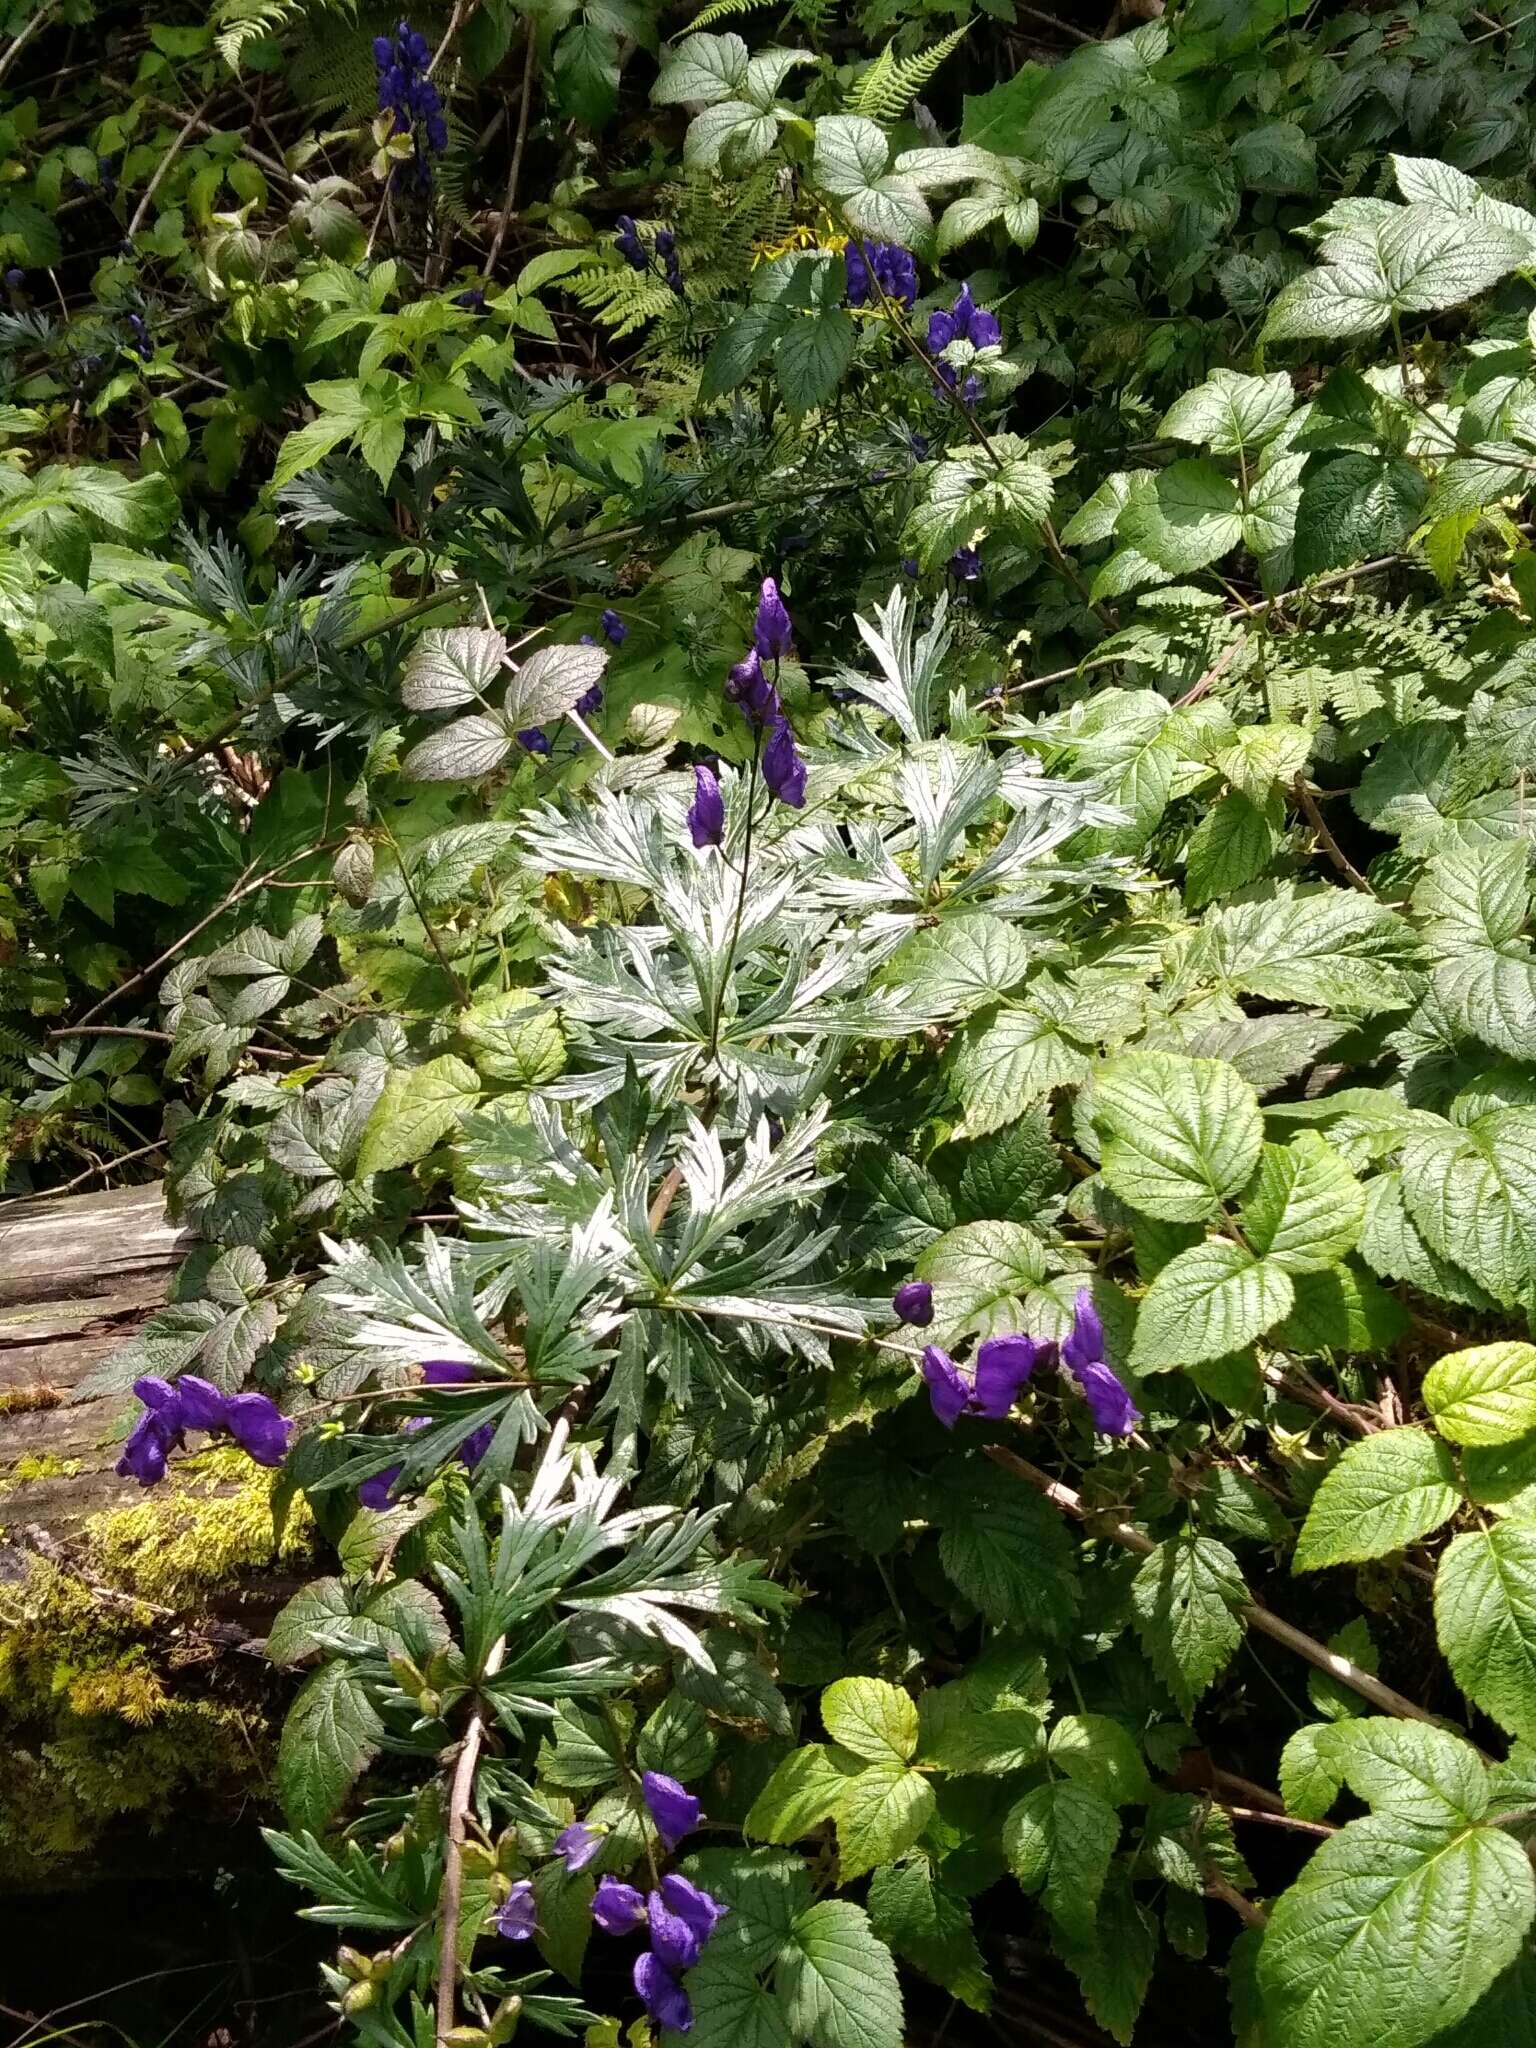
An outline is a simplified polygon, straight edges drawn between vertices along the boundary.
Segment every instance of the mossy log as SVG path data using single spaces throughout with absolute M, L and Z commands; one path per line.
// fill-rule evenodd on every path
M 149 1312 L 165 1300 L 173 1273 L 192 1242 L 167 1216 L 163 1189 L 158 1183 L 75 1197 L 38 1198 L 0 1205 L 0 1482 L 0 1524 L 36 1524 L 54 1534 L 68 1534 L 89 1515 L 138 1497 L 138 1487 L 116 1477 L 112 1425 L 126 1405 L 121 1398 L 70 1404 L 72 1391 L 99 1362 L 131 1337 Z

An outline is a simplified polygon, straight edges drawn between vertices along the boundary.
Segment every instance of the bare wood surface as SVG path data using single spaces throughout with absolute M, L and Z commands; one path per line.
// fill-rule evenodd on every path
M 98 1364 L 132 1336 L 150 1311 L 165 1300 L 174 1271 L 193 1240 L 168 1220 L 159 1183 L 57 1199 L 23 1200 L 0 1205 L 0 1485 L 0 1524 L 28 1523 L 62 1534 L 96 1511 L 139 1497 L 140 1488 L 115 1476 L 114 1423 L 126 1404 L 119 1397 L 71 1404 L 72 1391 Z M 14 1477 L 22 1459 L 48 1461 L 45 1477 Z

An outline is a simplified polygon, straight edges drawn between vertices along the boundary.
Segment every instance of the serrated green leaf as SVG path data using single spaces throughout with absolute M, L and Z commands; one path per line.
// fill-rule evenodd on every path
M 767 1842 L 788 1845 L 832 1817 L 845 1787 L 846 1772 L 840 1768 L 824 1745 L 816 1744 L 794 1750 L 780 1762 L 752 1805 L 743 1827 L 748 1835 Z
M 923 1856 L 875 1872 L 868 1890 L 868 1909 L 872 1930 L 895 1951 L 974 2011 L 988 2013 L 992 2002 L 992 1985 L 975 1936 L 966 1900 L 949 1892 Z
M 458 1128 L 465 1114 L 479 1101 L 479 1080 L 473 1069 L 455 1056 L 447 1053 L 416 1067 L 392 1069 L 365 1129 L 356 1168 L 360 1178 L 416 1161 Z
M 909 1695 L 899 1688 L 875 1677 L 843 1677 L 825 1690 L 821 1700 L 822 1719 L 830 1737 L 854 1755 L 868 1761 L 906 1764 L 915 1752 L 918 1736 L 918 1709 Z
M 1454 1538 L 1440 1562 L 1435 1585 L 1435 1615 L 1439 1644 L 1462 1691 L 1506 1730 L 1527 1740 L 1536 1739 L 1536 1528 L 1503 1519 Z
M 1007 1813 L 1002 1828 L 1003 1849 L 1015 1877 L 1027 1892 L 1040 1892 L 1053 1920 L 1070 1932 L 1091 1931 L 1120 1833 L 1120 1816 L 1108 1801 L 1084 1785 L 1063 1778 L 1046 1783 L 1025 1794 Z
M 1017 927 L 984 913 L 970 913 L 947 919 L 930 929 L 920 931 L 900 949 L 884 975 L 891 984 L 913 990 L 919 1007 L 936 1018 L 962 1018 L 999 999 L 1022 979 L 1028 967 L 1028 947 Z
M 295 1699 L 284 1724 L 277 1763 L 277 1787 L 285 1812 L 293 1825 L 319 1831 L 327 1826 L 356 1780 L 378 1752 L 386 1731 L 358 1674 L 344 1661 L 333 1661 L 311 1674 Z
M 1242 1626 L 1234 1610 L 1246 1600 L 1246 1589 L 1236 1560 L 1228 1547 L 1209 1537 L 1185 1535 L 1159 1544 L 1140 1566 L 1131 1585 L 1132 1610 L 1145 1653 L 1186 1714 L 1228 1662 L 1242 1639 Z
M 865 1911 L 848 1901 L 827 1899 L 807 1908 L 797 1918 L 773 1979 L 793 2031 L 816 2048 L 902 2048 L 902 2001 L 894 1964 L 888 1950 L 871 1929 Z
M 1406 1427 L 1381 1432 L 1349 1445 L 1314 1497 L 1294 1554 L 1293 1569 L 1298 1572 L 1385 1555 L 1430 1533 L 1450 1517 L 1457 1504 L 1454 1464 L 1446 1447 L 1419 1427 Z
M 1236 1353 L 1283 1319 L 1292 1307 L 1295 1296 L 1291 1276 L 1279 1265 L 1223 1240 L 1211 1240 L 1174 1256 L 1157 1274 L 1140 1306 L 1130 1363 L 1136 1370 L 1157 1372 L 1195 1365 Z
M 1442 1435 L 1457 1443 L 1480 1446 L 1507 1443 L 1536 1429 L 1536 1346 L 1512 1340 L 1455 1351 L 1439 1360 L 1424 1377 L 1423 1398 Z
M 1242 1202 L 1243 1229 L 1254 1252 L 1292 1274 L 1317 1272 L 1340 1263 L 1356 1244 L 1364 1214 L 1364 1192 L 1343 1158 L 1316 1132 L 1302 1131 L 1283 1146 L 1265 1144 L 1253 1183 Z
M 835 1813 L 841 1877 L 848 1882 L 901 1855 L 920 1838 L 932 1818 L 936 1802 L 933 1784 L 927 1776 L 900 1763 L 889 1760 L 865 1764 L 845 1777 Z
M 1223 1200 L 1245 1185 L 1259 1158 L 1263 1124 L 1253 1089 L 1223 1061 L 1190 1059 L 1168 1053 L 1136 1052 L 1108 1062 L 1095 1075 L 1092 1116 L 1103 1140 L 1103 1175 L 1117 1195 L 1147 1215 L 1166 1221 L 1197 1221 L 1216 1215 Z

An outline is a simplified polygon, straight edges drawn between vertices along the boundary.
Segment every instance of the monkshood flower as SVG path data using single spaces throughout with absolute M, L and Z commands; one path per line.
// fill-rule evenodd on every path
M 957 549 L 946 565 L 949 574 L 959 581 L 968 582 L 977 580 L 981 572 L 981 560 L 979 549 L 973 546 L 967 546 Z
M 1061 1364 L 1076 1380 L 1087 1401 L 1096 1429 L 1105 1435 L 1127 1436 L 1143 1418 L 1124 1384 L 1104 1360 L 1103 1326 L 1086 1289 L 1076 1296 L 1072 1329 L 1061 1345 Z
M 793 636 L 792 621 L 773 577 L 767 577 L 762 581 L 753 634 L 754 650 L 762 660 L 778 660 L 791 651 Z
M 695 849 L 723 845 L 725 829 L 725 804 L 719 781 L 712 769 L 706 765 L 696 764 L 694 768 L 695 795 L 687 813 L 687 822 Z
M 682 2033 L 690 2032 L 693 2022 L 693 2012 L 690 2000 L 676 1978 L 656 1954 L 648 1951 L 637 1958 L 633 1971 L 634 1988 L 644 2004 L 648 2016 L 654 2024 Z
M 530 1940 L 537 1930 L 537 1906 L 532 1883 L 526 1878 L 515 1882 L 495 1918 L 496 1932 L 509 1941 Z
M 280 1465 L 288 1448 L 292 1423 L 266 1394 L 250 1393 L 225 1396 L 211 1383 L 194 1375 L 186 1375 L 174 1385 L 160 1376 L 143 1376 L 133 1384 L 144 1409 L 130 1433 L 116 1467 L 118 1475 L 152 1486 L 164 1477 L 170 1451 L 184 1446 L 186 1430 L 229 1435 L 257 1463 L 270 1468 Z
M 793 733 L 786 719 L 781 716 L 776 723 L 762 757 L 763 778 L 772 795 L 790 807 L 804 807 L 807 785 L 807 767 L 796 748 Z
M 542 756 L 548 756 L 551 752 L 551 743 L 548 735 L 538 728 L 530 728 L 518 732 L 516 736 L 518 742 L 527 752 Z
M 667 284 L 676 296 L 683 296 L 684 289 L 680 260 L 676 246 L 676 238 L 671 230 L 664 229 L 657 232 L 654 245 L 657 257 L 662 261 Z
M 866 243 L 862 249 L 857 242 L 850 242 L 844 252 L 848 303 L 856 307 L 865 305 L 875 295 L 874 286 L 878 285 L 886 298 L 909 308 L 916 302 L 918 285 L 915 261 L 910 251 L 895 243 Z
M 1028 1335 L 1007 1335 L 986 1340 L 980 1345 L 970 1374 L 937 1345 L 925 1347 L 920 1367 L 935 1416 L 946 1429 L 952 1429 L 962 1415 L 970 1413 L 1000 1421 L 1009 1414 L 1021 1389 L 1037 1365 L 1045 1361 L 1055 1347 L 1039 1345 Z
M 381 111 L 392 115 L 392 134 L 413 136 L 415 182 L 424 193 L 431 185 L 431 157 L 447 149 L 449 136 L 438 92 L 427 74 L 432 52 L 426 38 L 401 19 L 392 38 L 382 35 L 374 39 L 373 50 L 378 73 L 378 104 Z
M 591 1903 L 591 1912 L 594 1923 L 602 1932 L 616 1936 L 627 1934 L 644 1922 L 646 1916 L 645 1901 L 638 1889 L 609 1875 L 604 1875 L 599 1881 Z
M 755 646 L 744 658 L 729 670 L 725 686 L 725 694 L 729 700 L 739 704 L 753 723 L 760 726 L 775 723 L 782 715 L 780 702 L 776 688 L 763 669 L 762 658 Z
M 976 349 L 1001 344 L 1001 329 L 996 316 L 989 310 L 975 305 L 967 283 L 949 309 L 936 311 L 930 315 L 926 345 L 930 353 L 937 355 L 955 340 L 966 340 Z M 947 381 L 953 382 L 953 372 Z
M 893 1298 L 893 1309 L 902 1322 L 913 1326 L 924 1327 L 932 1323 L 934 1314 L 932 1285 L 921 1281 L 909 1281 L 898 1288 Z
M 606 1830 L 582 1821 L 573 1821 L 558 1836 L 555 1843 L 555 1851 L 562 1859 L 567 1872 L 574 1875 L 592 1862 L 601 1850 Z
M 726 1908 L 683 1876 L 669 1873 L 648 1896 L 647 1909 L 651 1950 L 669 1970 L 680 1971 L 693 1967 Z
M 616 611 L 611 608 L 605 608 L 601 613 L 599 622 L 605 636 L 612 645 L 621 645 L 627 639 L 629 629 Z
M 617 217 L 617 233 L 615 239 L 615 247 L 629 266 L 636 271 L 645 271 L 649 260 L 643 245 L 640 240 L 634 219 L 626 214 Z
M 604 701 L 603 691 L 600 684 L 594 684 L 576 700 L 573 708 L 580 717 L 591 716 L 601 709 Z
M 645 1804 L 666 1848 L 671 1851 L 697 1826 L 701 1811 L 701 1802 L 670 1775 L 647 1770 L 642 1776 L 642 1791 Z
M 139 314 L 130 312 L 127 316 L 127 323 L 132 335 L 132 346 L 142 360 L 147 361 L 153 359 L 154 347 L 147 324 Z
M 403 1470 L 403 1465 L 398 1463 L 385 1468 L 362 1483 L 358 1489 L 359 1504 L 374 1511 L 383 1511 L 391 1505 L 393 1489 Z M 477 1377 L 471 1364 L 456 1360 L 427 1360 L 422 1365 L 423 1383 L 430 1385 L 467 1384 Z M 467 1469 L 473 1470 L 484 1456 L 495 1434 L 496 1423 L 490 1421 L 471 1432 L 459 1446 L 458 1457 Z M 406 1433 L 415 1433 L 429 1426 L 428 1417 L 415 1417 L 405 1424 Z
M 478 316 L 488 316 L 488 311 L 484 289 L 471 287 L 456 295 L 452 301 L 453 306 L 471 311 Z

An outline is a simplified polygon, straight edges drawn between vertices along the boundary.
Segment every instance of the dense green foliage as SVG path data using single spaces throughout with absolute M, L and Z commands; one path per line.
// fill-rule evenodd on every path
M 271 1660 L 301 1674 L 276 1765 L 274 1855 L 342 1945 L 326 1984 L 357 2039 L 376 2048 L 486 2048 L 522 2031 L 644 2041 L 621 1950 L 591 1930 L 593 1883 L 668 1867 L 639 1782 L 660 1770 L 704 1801 L 680 1867 L 731 1909 L 686 1980 L 699 2048 L 871 2048 L 1029 2032 L 1036 2000 L 1081 2042 L 1230 2037 L 1244 2048 L 1471 2048 L 1536 2039 L 1536 1090 L 1528 775 L 1536 765 L 1536 566 L 1523 516 L 1536 463 L 1535 18 L 1512 0 L 1347 11 L 1293 0 L 1181 0 L 1081 26 L 1002 1 L 717 2 L 695 20 L 642 0 L 467 0 L 425 19 L 447 148 L 375 117 L 377 15 L 307 0 L 225 0 L 158 19 L 53 0 L 6 17 L 0 415 L 0 1152 L 8 1194 L 159 1174 L 199 1243 L 166 1306 L 84 1391 L 183 1374 L 275 1395 L 297 1428 L 272 1499 L 280 1524 L 302 1492 L 336 1561 L 274 1625 Z M 1007 1417 L 939 1425 L 917 1372 L 921 1344 L 1066 1335 L 1086 1293 L 1139 1421 L 1100 1435 L 1071 1375 L 1040 1367 Z M 795 620 L 778 683 L 810 772 L 804 808 L 766 801 L 752 727 L 723 691 L 771 574 Z M 919 296 L 846 286 L 883 243 L 916 253 Z M 721 764 L 725 846 L 692 843 L 693 766 Z M 966 283 L 1002 339 L 930 327 Z M 555 1839 L 580 1814 L 605 1830 L 596 1862 L 568 1872 Z M 525 1879 L 538 1904 L 531 1950 L 492 1925 Z M 932 1328 L 899 1325 L 889 1297 L 913 1276 L 933 1286 Z M 435 1359 L 473 1368 L 472 1385 L 422 1384 Z

